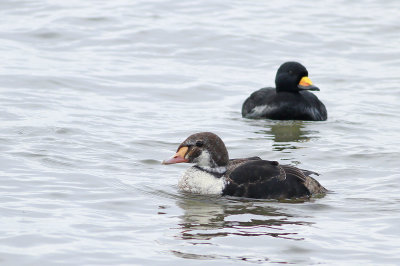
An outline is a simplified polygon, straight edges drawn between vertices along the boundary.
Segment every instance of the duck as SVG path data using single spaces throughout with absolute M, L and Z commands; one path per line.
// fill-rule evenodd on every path
M 191 135 L 179 145 L 176 154 L 161 163 L 166 165 L 180 163 L 193 163 L 194 165 L 188 168 L 178 182 L 178 188 L 182 191 L 199 194 L 228 196 L 239 197 L 263 199 L 275 199 L 308 198 L 314 195 L 323 195 L 328 191 L 321 184 L 309 175 L 320 175 L 312 171 L 305 170 L 289 165 L 282 165 L 275 161 L 264 160 L 259 157 L 255 157 L 234 159 L 229 159 L 227 148 L 221 138 L 212 132 L 199 132 Z
M 301 63 L 290 61 L 282 64 L 277 71 L 275 81 L 276 88 L 270 87 L 262 88 L 252 93 L 244 102 L 242 106 L 242 117 L 253 119 L 266 118 L 274 120 L 294 120 L 317 121 L 323 121 L 327 120 L 327 111 L 325 105 L 310 91 L 320 91 L 320 89 L 314 85 L 308 75 L 308 71 Z

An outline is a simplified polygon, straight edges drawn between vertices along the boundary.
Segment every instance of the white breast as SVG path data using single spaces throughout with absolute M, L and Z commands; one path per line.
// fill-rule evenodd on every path
M 190 167 L 184 174 L 178 184 L 180 190 L 181 190 L 193 193 L 204 194 L 221 194 L 225 186 L 225 177 L 218 178 L 213 175 L 194 167 Z

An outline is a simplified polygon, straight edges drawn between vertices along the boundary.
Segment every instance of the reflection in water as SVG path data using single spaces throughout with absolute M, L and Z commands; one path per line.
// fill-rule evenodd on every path
M 214 197 L 195 195 L 189 197 L 185 197 L 178 200 L 177 205 L 184 210 L 184 214 L 182 218 L 180 238 L 185 239 L 208 240 L 217 237 L 222 237 L 230 235 L 243 236 L 268 236 L 296 240 L 303 240 L 297 234 L 293 227 L 285 228 L 285 225 L 298 225 L 300 226 L 309 224 L 308 222 L 300 221 L 296 218 L 273 205 L 277 202 L 227 198 Z M 291 201 L 297 203 L 303 201 Z
M 318 132 L 305 129 L 305 125 L 303 121 L 275 121 L 270 124 L 264 125 L 265 129 L 254 132 L 257 134 L 261 134 L 266 135 L 270 138 L 274 140 L 273 150 L 278 151 L 283 151 L 289 149 L 296 149 L 300 148 L 294 143 L 301 142 L 306 142 L 310 140 L 312 134 L 318 133 Z
M 266 253 L 260 256 L 249 253 L 247 249 L 232 251 L 236 247 L 230 247 L 228 243 L 232 240 L 238 238 L 248 242 L 255 246 L 261 245 L 261 247 L 267 243 L 264 239 L 260 239 L 260 236 L 276 238 L 292 241 L 305 240 L 297 234 L 298 226 L 306 226 L 312 223 L 303 221 L 299 217 L 286 213 L 284 209 L 279 208 L 280 204 L 276 201 L 254 200 L 213 196 L 186 194 L 177 199 L 177 205 L 184 210 L 184 214 L 180 217 L 181 221 L 179 225 L 177 238 L 185 241 L 188 246 L 170 250 L 171 253 L 178 257 L 189 259 L 207 260 L 218 259 L 259 263 L 271 262 L 276 263 L 288 263 L 287 261 L 273 260 Z M 211 254 L 208 245 L 212 245 L 215 249 Z M 290 201 L 290 203 L 299 203 L 304 201 L 300 200 Z M 222 247 L 217 243 L 221 243 L 221 241 L 225 243 Z M 230 251 L 227 253 L 222 251 L 224 248 Z M 193 245 L 197 248 L 192 249 Z

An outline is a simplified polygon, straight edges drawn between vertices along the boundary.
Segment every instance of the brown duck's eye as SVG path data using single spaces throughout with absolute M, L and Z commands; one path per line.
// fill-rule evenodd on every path
M 202 147 L 204 143 L 202 142 L 204 141 L 199 140 L 195 142 L 197 143 L 195 145 L 198 147 Z

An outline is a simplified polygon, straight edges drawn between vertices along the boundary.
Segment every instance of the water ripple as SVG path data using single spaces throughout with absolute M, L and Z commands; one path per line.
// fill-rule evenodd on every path
M 231 1 L 98 1 L 68 1 L 1 1 L 0 6 L 0 52 L 2 60 L 0 67 L 0 114 L 1 214 L 0 260 L 7 265 L 37 264 L 42 265 L 121 265 L 204 264 L 205 259 L 209 265 L 287 263 L 312 264 L 375 264 L 396 265 L 400 257 L 397 225 L 399 218 L 399 133 L 399 48 L 398 1 L 326 1 L 319 3 L 288 1 L 253 2 Z M 333 192 L 322 198 L 293 201 L 261 201 L 245 199 L 198 196 L 178 192 L 176 184 L 186 165 L 162 166 L 160 162 L 173 154 L 181 141 L 195 131 L 214 131 L 223 138 L 232 157 L 258 156 L 296 165 L 322 173 L 317 179 Z M 311 78 L 321 89 L 317 96 L 327 105 L 329 120 L 324 122 L 272 121 L 241 119 L 240 109 L 243 101 L 255 89 L 273 85 L 277 67 L 286 60 L 300 61 L 307 66 Z

